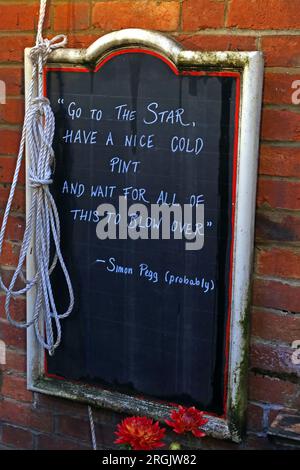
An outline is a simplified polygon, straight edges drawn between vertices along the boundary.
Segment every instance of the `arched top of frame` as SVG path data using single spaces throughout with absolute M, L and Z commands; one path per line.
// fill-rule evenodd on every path
M 261 52 L 257 51 L 248 52 L 232 51 L 195 51 L 185 50 L 183 46 L 173 39 L 159 32 L 135 28 L 130 28 L 109 33 L 101 37 L 94 42 L 86 49 L 67 48 L 58 49 L 52 52 L 48 59 L 48 63 L 96 66 L 101 60 L 113 51 L 131 47 L 135 48 L 148 49 L 156 52 L 167 58 L 178 68 L 188 68 L 201 66 L 207 68 L 216 68 L 220 67 L 230 69 L 243 69 L 251 64 L 255 67 L 260 67 L 263 62 L 263 57 Z
M 138 47 L 151 49 L 161 54 L 177 65 L 179 55 L 182 50 L 182 46 L 173 39 L 158 32 L 131 28 L 133 29 L 126 29 L 109 33 L 99 38 L 86 49 L 59 49 L 53 52 L 50 56 L 48 62 L 82 64 L 96 64 L 104 57 L 108 54 L 117 49 L 132 47 Z

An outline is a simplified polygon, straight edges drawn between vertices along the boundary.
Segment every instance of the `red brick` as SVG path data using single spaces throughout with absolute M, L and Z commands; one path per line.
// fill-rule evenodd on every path
M 179 23 L 180 3 L 177 1 L 159 2 L 155 0 L 134 0 L 132 1 L 112 1 L 98 2 L 94 5 L 92 15 L 92 20 L 94 27 L 107 30 L 135 27 L 149 29 L 156 29 L 164 31 L 173 31 L 177 29 Z
M 266 73 L 264 79 L 264 88 L 263 99 L 264 103 L 269 104 L 277 104 L 282 105 L 286 104 L 288 105 L 292 104 L 292 95 L 295 90 L 292 86 L 293 82 L 298 79 L 299 75 L 287 73 Z
M 35 4 L 29 5 L 25 3 L 23 4 L 18 4 L 14 5 L 10 4 L 5 5 L 1 4 L 0 7 L 0 30 L 3 31 L 11 30 L 14 31 L 21 31 L 32 30 L 34 29 L 38 13 L 38 6 Z
M 264 109 L 262 116 L 262 132 L 261 136 L 263 140 L 282 141 L 300 141 L 300 113 L 294 112 L 290 110 Z
M 23 217 L 11 216 L 9 216 L 5 235 L 5 238 L 12 241 L 21 241 L 23 237 L 25 226 L 25 221 Z M 1 215 L 0 218 L 0 224 L 2 224 L 3 217 Z
M 78 419 L 68 416 L 60 416 L 57 418 L 58 428 L 58 432 L 63 435 L 75 438 L 86 441 L 90 441 L 91 437 L 90 436 L 90 427 L 88 422 L 82 419 Z
M 300 217 L 297 215 L 287 215 L 278 211 L 265 211 L 261 212 L 256 212 L 256 239 L 259 241 L 276 241 L 295 242 L 299 242 L 300 238 Z
M 259 406 L 255 404 L 249 403 L 247 409 L 247 429 L 260 432 L 263 430 L 263 413 L 264 411 L 262 406 Z
M 12 130 L 0 129 L 0 154 L 9 155 L 16 155 L 18 152 L 20 141 L 21 135 L 20 131 Z
M 182 8 L 183 30 L 188 31 L 195 31 L 200 29 L 211 28 L 218 28 L 224 26 L 225 2 L 221 0 L 184 0 Z
M 41 394 L 38 394 L 36 398 L 39 409 L 50 410 L 56 414 L 60 426 L 65 428 L 68 427 L 72 428 L 73 424 L 83 422 L 84 427 L 88 417 L 86 405 L 68 400 Z M 106 409 L 93 409 L 93 416 L 95 425 L 107 425 L 114 428 L 125 416 L 124 414 L 114 413 Z M 76 429 L 70 431 L 70 435 L 77 436 L 81 431 Z M 70 421 L 66 415 L 73 416 Z M 84 428 L 84 435 L 86 435 L 86 428 Z M 99 426 L 98 432 L 102 433 Z
M 24 118 L 24 101 L 19 99 L 12 98 L 8 98 L 5 105 L 1 105 L 0 110 L 0 124 L 20 124 L 23 122 Z
M 278 277 L 289 278 L 293 278 L 300 279 L 300 250 L 274 247 L 268 248 L 263 248 L 263 247 L 257 250 L 256 263 L 256 272 L 261 275 L 273 276 Z
M 265 65 L 271 67 L 298 67 L 300 64 L 300 36 L 296 36 L 267 36 L 262 38 L 262 48 L 264 53 L 265 61 Z
M 37 397 L 38 408 L 45 410 L 50 410 L 58 414 L 69 414 L 75 417 L 80 417 L 87 418 L 87 408 L 85 404 L 75 402 L 65 399 L 50 396 L 42 394 L 38 394 Z
M 204 35 L 199 34 L 195 35 L 179 35 L 174 38 L 181 43 L 186 49 L 195 50 L 204 50 L 208 51 L 225 50 L 239 51 L 256 50 L 256 38 L 249 36 L 221 35 Z
M 292 87 L 291 101 L 293 105 L 299 105 L 300 103 L 300 81 L 299 79 L 295 79 L 295 75 L 294 78 L 293 82 L 292 80 L 291 89 Z
M 4 241 L 3 246 L 2 253 L 0 257 L 0 263 L 4 266 L 16 266 L 18 262 L 18 259 L 20 250 L 20 246 L 10 242 L 11 241 Z
M 228 14 L 226 26 L 233 27 L 251 29 L 300 29 L 300 21 L 299 6 L 298 2 L 283 0 L 264 0 L 260 2 L 256 0 L 230 0 L 228 8 Z
M 300 338 L 300 315 L 287 314 L 254 308 L 253 307 L 251 318 L 251 326 L 252 336 L 260 337 L 265 340 L 285 342 L 291 344 L 295 338 Z
M 1 369 L 5 371 L 10 371 L 8 372 L 14 371 L 22 373 L 26 373 L 26 354 L 19 351 L 12 350 L 7 348 L 6 351 L 6 364 L 1 366 Z
M 259 173 L 265 175 L 273 176 L 290 177 L 295 177 L 300 178 L 300 168 L 299 149 L 280 146 L 276 146 L 262 145 L 260 149 L 259 168 Z
M 35 41 L 33 32 L 31 35 L 24 36 L 14 35 L 12 34 L 8 36 L 0 36 L 0 62 L 19 62 L 23 63 L 24 59 L 24 48 L 33 46 Z
M 26 427 L 32 429 L 51 433 L 53 429 L 53 419 L 51 413 L 42 413 L 41 411 L 34 408 L 30 405 L 25 403 L 19 403 L 15 401 L 11 401 L 8 399 L 4 399 L 0 401 L 0 414 L 2 422 L 12 423 L 12 424 Z
M 102 425 L 97 425 L 95 426 L 95 430 L 97 441 L 97 442 L 101 443 L 104 449 L 119 449 L 119 445 L 115 444 L 114 445 L 115 437 L 116 426 L 112 426 L 104 424 L 100 424 Z
M 13 318 L 17 321 L 24 321 L 24 320 L 26 316 L 26 301 L 25 297 L 23 298 L 18 297 L 11 302 L 11 313 Z M 5 318 L 5 300 L 6 298 L 3 292 L 1 296 L 0 294 L 0 317 L 4 319 Z
M 289 403 L 293 403 L 295 396 L 297 392 L 297 385 L 293 383 L 286 381 L 281 380 L 277 378 L 265 376 L 260 375 L 250 374 L 249 379 L 249 396 L 251 400 L 253 400 L 267 403 L 289 405 Z
M 9 241 L 4 241 L 3 246 L 2 252 L 0 256 L 0 264 L 4 266 L 15 266 L 17 265 L 20 251 L 20 245 Z
M 294 349 L 290 346 L 282 346 L 277 344 L 275 345 L 268 343 L 253 342 L 251 346 L 251 367 L 257 369 L 274 372 L 278 374 L 292 374 L 296 376 L 300 377 L 300 370 L 299 365 L 293 364 L 292 360 L 292 356 Z
M 276 309 L 293 312 L 300 313 L 300 286 L 291 285 L 283 282 L 260 279 L 255 279 L 253 290 L 253 298 L 252 302 L 254 306 L 257 306 Z
M 39 435 L 37 442 L 37 449 L 40 450 L 91 450 L 91 445 L 84 445 L 81 443 L 63 438 L 65 437 L 50 435 Z
M 125 414 L 117 413 L 112 414 L 109 410 L 103 408 L 101 409 L 95 409 L 93 414 L 95 422 L 100 424 L 101 426 L 106 425 L 115 428 L 120 421 L 126 417 L 126 415 Z
M 16 159 L 11 157 L 1 157 L 0 155 L 0 183 L 11 183 L 14 174 L 16 163 Z M 23 160 L 19 175 L 19 183 L 21 184 L 25 184 L 25 160 Z
M 0 68 L 0 80 L 4 81 L 6 86 L 6 94 L 9 95 L 18 95 L 23 94 L 23 76 L 24 72 L 23 68 L 19 67 L 7 67 L 5 68 Z
M 85 2 L 83 3 L 62 4 L 54 5 L 54 31 L 65 31 L 84 30 L 88 29 L 89 25 L 90 9 L 90 3 Z
M 18 427 L 7 425 L 3 425 L 2 436 L 2 443 L 13 446 L 19 449 L 33 449 L 33 438 L 32 433 L 28 430 L 22 429 Z
M 12 204 L 12 211 L 16 212 L 20 212 L 24 213 L 25 211 L 25 190 L 20 188 L 17 188 L 15 192 L 14 198 Z M 9 186 L 1 186 L 0 184 L 0 209 L 5 209 L 7 202 L 9 194 L 10 188 Z
M 14 268 L 9 267 L 3 267 L 2 265 L 1 270 L 1 274 L 3 283 L 7 286 L 9 285 L 12 279 L 14 272 Z M 20 277 L 20 275 L 16 281 L 15 288 L 17 290 L 24 288 L 24 283 Z M 23 274 L 25 277 L 25 269 L 24 267 Z
M 7 346 L 16 347 L 16 348 L 25 350 L 26 344 L 26 333 L 25 329 L 16 328 L 16 327 L 3 320 L 1 321 L 0 322 L 0 339 L 1 339 L 5 342 Z
M 68 47 L 77 48 L 86 48 L 88 47 L 100 37 L 101 37 L 101 33 L 93 34 L 72 34 L 72 32 L 71 31 L 69 35 L 68 33 Z
M 26 378 L 5 374 L 3 375 L 2 380 L 1 393 L 3 397 L 11 398 L 18 401 L 31 402 L 34 395 L 27 389 Z
M 275 179 L 270 179 L 260 178 L 258 182 L 257 203 L 258 207 L 263 207 L 267 208 L 296 210 L 300 210 L 300 182 L 296 181 L 283 180 Z

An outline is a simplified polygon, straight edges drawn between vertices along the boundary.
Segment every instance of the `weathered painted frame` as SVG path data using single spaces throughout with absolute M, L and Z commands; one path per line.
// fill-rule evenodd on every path
M 209 421 L 206 426 L 206 433 L 216 438 L 227 439 L 239 442 L 242 438 L 247 400 L 246 388 L 247 380 L 248 336 L 248 323 L 252 265 L 258 150 L 263 70 L 263 58 L 261 52 L 205 52 L 184 50 L 182 46 L 172 39 L 157 32 L 138 29 L 127 29 L 108 34 L 100 38 L 86 49 L 58 49 L 50 55 L 48 63 L 77 66 L 96 64 L 114 50 L 132 47 L 148 48 L 157 52 L 171 60 L 178 69 L 222 70 L 239 71 L 241 75 L 241 94 L 239 128 L 239 139 L 237 169 L 236 204 L 234 231 L 234 247 L 232 283 L 232 295 L 228 378 L 227 417 L 217 417 L 208 415 Z M 32 326 L 27 333 L 27 366 L 28 388 L 34 391 L 70 399 L 131 414 L 142 414 L 162 420 L 171 410 L 170 406 L 110 391 L 103 391 L 93 387 L 44 377 L 44 353 L 37 343 Z M 33 246 L 28 249 L 27 262 L 27 276 L 31 279 L 34 275 Z M 31 64 L 29 56 L 30 49 L 25 50 L 25 81 L 27 90 L 31 75 Z M 31 319 L 33 308 L 34 292 L 27 294 L 27 318 Z M 26 184 L 26 199 L 28 208 L 31 195 L 30 185 Z

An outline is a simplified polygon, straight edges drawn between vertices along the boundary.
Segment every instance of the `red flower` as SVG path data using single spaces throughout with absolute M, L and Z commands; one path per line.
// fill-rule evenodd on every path
M 203 412 L 199 411 L 194 407 L 187 408 L 179 406 L 178 410 L 174 410 L 170 415 L 171 419 L 164 422 L 174 429 L 172 430 L 178 434 L 182 434 L 190 431 L 196 437 L 200 438 L 205 436 L 205 433 L 199 429 L 202 426 L 208 422 L 209 419 L 203 418 Z
M 118 436 L 114 443 L 131 445 L 129 446 L 134 450 L 151 450 L 165 446 L 161 441 L 164 437 L 165 433 L 165 429 L 160 427 L 158 422 L 153 423 L 153 420 L 145 417 L 130 417 L 124 419 L 121 423 L 117 425 L 117 431 L 114 433 Z

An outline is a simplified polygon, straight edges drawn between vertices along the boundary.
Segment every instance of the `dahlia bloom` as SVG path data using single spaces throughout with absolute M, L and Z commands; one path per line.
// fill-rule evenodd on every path
M 129 417 L 124 419 L 121 423 L 117 425 L 117 431 L 114 433 L 118 436 L 114 443 L 129 445 L 134 450 L 152 450 L 164 446 L 163 442 L 161 442 L 165 435 L 165 429 L 160 427 L 158 422 L 153 423 L 153 420 L 145 417 Z
M 203 412 L 199 411 L 194 407 L 186 408 L 182 406 L 179 406 L 178 410 L 173 410 L 170 416 L 171 420 L 166 420 L 165 423 L 174 429 L 172 430 L 178 434 L 183 434 L 187 432 L 191 432 L 195 437 L 200 438 L 205 436 L 205 433 L 199 429 L 202 426 L 208 422 L 209 419 L 203 418 Z

